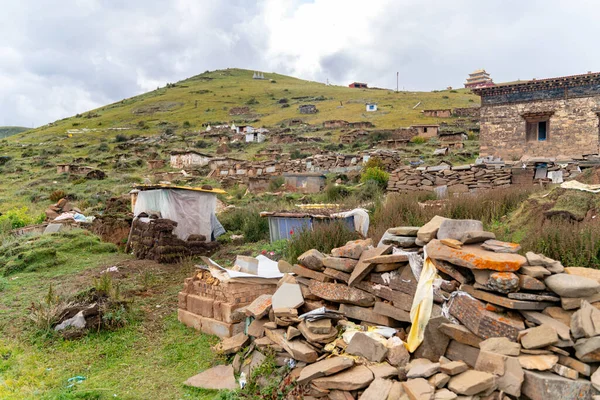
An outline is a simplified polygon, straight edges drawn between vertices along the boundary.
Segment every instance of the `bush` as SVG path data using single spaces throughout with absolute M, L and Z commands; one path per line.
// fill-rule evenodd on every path
M 285 103 L 286 104 L 282 104 L 281 107 L 282 108 L 288 108 L 291 106 L 289 104 Z
M 232 232 L 239 232 L 243 234 L 247 242 L 257 242 L 263 240 L 269 240 L 269 228 L 268 219 L 260 217 L 260 212 L 263 211 L 259 206 L 248 206 L 250 207 L 237 208 L 221 214 L 219 216 L 220 221 L 225 229 Z
M 258 100 L 254 97 L 253 97 L 248 100 L 247 100 L 245 104 L 248 105 L 254 105 L 259 104 Z
M 8 287 L 8 283 L 9 283 L 8 279 L 3 277 L 0 277 L 0 292 L 2 292 Z
M 24 227 L 29 225 L 42 223 L 45 218 L 44 214 L 39 215 L 35 217 L 29 214 L 29 211 L 27 207 L 22 207 L 20 208 L 16 208 L 9 210 L 0 216 L 0 221 L 4 227 L 9 227 L 9 229 L 15 229 Z
M 380 199 L 384 194 L 384 189 L 379 184 L 379 183 L 373 180 L 369 180 L 361 186 L 357 188 L 353 195 L 359 202 L 363 202 L 368 201 Z
M 389 178 L 389 174 L 380 167 L 371 167 L 365 169 L 361 175 L 361 182 L 365 183 L 371 181 L 376 182 L 381 189 L 386 189 Z
M 210 144 L 203 140 L 198 140 L 200 141 L 196 141 L 194 145 L 197 148 L 207 148 L 209 145 Z
M 110 148 L 107 143 L 102 143 L 98 146 L 97 150 L 101 152 L 106 152 L 110 150 Z
M 423 137 L 419 136 L 415 136 L 411 138 L 410 142 L 414 144 L 423 144 L 427 142 L 427 139 Z
M 188 129 L 192 126 L 191 125 L 189 121 L 184 121 L 182 126 L 184 127 L 182 128 Z
M 142 120 L 137 123 L 138 128 L 143 130 L 145 129 L 149 129 L 149 127 L 146 122 L 147 121 Z
M 126 142 L 128 139 L 126 135 L 122 134 L 117 134 L 115 137 L 115 142 L 119 143 Z
M 354 230 L 350 230 L 347 224 L 341 220 L 334 220 L 325 222 L 317 222 L 313 223 L 312 230 L 306 229 L 296 232 L 288 242 L 288 245 L 285 251 L 285 257 L 287 261 L 293 264 L 301 254 L 311 249 L 316 249 L 323 253 L 330 253 L 332 249 L 345 245 L 348 241 L 355 240 L 360 238 L 360 234 Z
M 296 159 L 303 159 L 310 156 L 310 154 L 303 153 L 299 150 L 297 149 L 293 149 L 290 154 L 290 158 L 295 160 Z
M 380 158 L 376 157 L 370 157 L 368 161 L 364 164 L 364 167 L 365 169 L 377 167 L 377 168 L 384 169 L 385 167 L 384 163 L 383 162 Z
M 49 197 L 49 200 L 53 202 L 57 202 L 61 199 L 66 197 L 67 195 L 67 193 L 65 191 L 61 190 L 56 190 L 52 192 Z
M 281 189 L 281 186 L 285 184 L 285 178 L 281 176 L 277 176 L 279 177 L 274 177 L 270 179 L 269 184 L 269 191 L 274 192 L 275 192 Z
M 337 185 L 333 183 L 328 183 L 324 190 L 325 198 L 327 202 L 335 202 L 345 198 L 350 195 L 350 190 L 345 186 L 341 185 Z
M 0 165 L 4 165 L 9 162 L 12 158 L 13 157 L 7 156 L 0 156 Z

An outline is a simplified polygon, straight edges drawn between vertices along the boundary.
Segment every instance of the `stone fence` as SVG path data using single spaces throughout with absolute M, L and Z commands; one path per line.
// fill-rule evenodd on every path
M 408 166 L 401 167 L 391 172 L 387 190 L 393 192 L 420 191 L 433 191 L 437 187 L 447 187 L 448 193 L 458 193 L 484 189 L 507 187 L 511 185 L 528 184 L 539 182 L 544 182 L 548 183 L 565 180 L 580 173 L 578 165 L 571 163 L 563 168 L 558 164 L 551 164 L 544 168 L 536 169 L 534 164 L 524 168 L 520 165 L 489 164 L 456 166 L 452 167 L 444 164 L 432 167 L 420 167 L 416 168 Z

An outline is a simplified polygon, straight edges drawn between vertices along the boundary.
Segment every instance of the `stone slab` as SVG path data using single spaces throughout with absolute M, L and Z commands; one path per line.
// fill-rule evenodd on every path
M 446 261 L 459 266 L 471 269 L 477 269 L 492 270 L 502 272 L 513 272 L 519 270 L 527 261 L 524 257 L 517 254 L 501 253 L 497 253 L 485 250 L 477 245 L 466 245 L 459 249 L 455 249 L 444 245 L 438 240 L 433 240 L 427 244 L 427 253 L 430 258 Z

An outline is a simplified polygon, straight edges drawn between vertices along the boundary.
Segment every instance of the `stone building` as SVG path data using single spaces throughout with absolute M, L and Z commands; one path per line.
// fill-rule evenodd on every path
M 472 91 L 481 97 L 480 120 L 480 156 L 498 156 L 508 160 L 517 160 L 524 157 L 569 158 L 579 158 L 586 155 L 599 153 L 600 77 L 600 73 L 588 74 L 522 82 L 475 89 Z
M 432 109 L 428 110 L 424 110 L 422 111 L 423 115 L 428 117 L 445 118 L 450 118 L 452 115 L 452 110 L 450 109 Z

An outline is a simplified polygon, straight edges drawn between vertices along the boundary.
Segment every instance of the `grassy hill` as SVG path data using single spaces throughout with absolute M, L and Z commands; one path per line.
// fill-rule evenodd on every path
M 25 127 L 11 126 L 0 126 L 0 139 L 8 137 L 28 130 L 30 129 Z
M 278 74 L 265 74 L 265 80 L 254 80 L 252 70 L 228 69 L 204 73 L 162 88 L 68 118 L 0 140 L 0 212 L 26 205 L 32 215 L 37 215 L 50 204 L 48 197 L 54 190 L 62 190 L 80 202 L 81 209 L 93 209 L 110 196 L 128 193 L 132 183 L 154 178 L 154 171 L 148 171 L 146 160 L 160 158 L 167 160 L 171 149 L 196 146 L 209 153 L 216 151 L 217 143 L 205 139 L 205 125 L 221 123 L 249 123 L 276 131 L 292 119 L 302 119 L 306 124 L 317 125 L 327 120 L 370 121 L 378 128 L 402 127 L 417 123 L 435 123 L 443 120 L 423 116 L 422 109 L 466 107 L 479 105 L 479 98 L 462 89 L 431 92 L 397 92 L 379 89 L 356 89 L 306 81 Z M 108 178 L 99 182 L 56 173 L 56 163 L 74 163 L 103 169 Z M 368 145 L 337 146 L 340 130 L 323 131 L 305 127 L 293 127 L 299 135 L 318 136 L 324 138 L 321 149 L 334 142 L 340 151 L 349 153 L 364 149 Z M 261 144 L 242 144 L 231 149 L 231 156 L 250 159 L 261 149 L 270 145 L 268 141 Z M 315 104 L 320 112 L 310 115 L 299 114 L 298 106 L 302 104 Z M 230 116 L 230 108 L 247 106 L 250 110 L 245 115 Z M 378 103 L 379 111 L 366 113 L 365 102 Z M 283 149 L 288 151 L 296 146 L 292 143 Z M 421 150 L 417 147 L 411 150 L 413 156 Z M 168 166 L 162 172 L 172 171 Z

